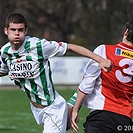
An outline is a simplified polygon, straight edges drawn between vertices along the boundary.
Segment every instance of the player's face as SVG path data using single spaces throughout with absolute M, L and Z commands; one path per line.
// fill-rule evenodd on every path
M 14 24 L 16 23 L 10 23 L 8 28 L 5 28 L 4 31 L 6 35 L 7 35 L 10 42 L 13 48 L 18 48 L 23 44 L 25 37 L 25 36 L 27 33 L 27 29 L 25 29 L 25 25 L 22 23 Z

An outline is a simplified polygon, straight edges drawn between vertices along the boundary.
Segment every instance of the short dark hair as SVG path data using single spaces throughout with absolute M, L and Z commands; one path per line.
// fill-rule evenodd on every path
M 127 24 L 128 34 L 126 38 L 128 41 L 133 43 L 133 20 L 129 21 Z
M 25 18 L 22 14 L 18 13 L 12 13 L 7 16 L 5 24 L 6 28 L 8 28 L 10 23 L 16 23 L 14 24 L 23 23 L 25 26 L 25 30 L 27 27 L 27 22 Z

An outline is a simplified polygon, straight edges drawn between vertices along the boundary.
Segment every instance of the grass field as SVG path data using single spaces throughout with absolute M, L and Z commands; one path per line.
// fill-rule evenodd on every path
M 24 93 L 24 92 L 19 89 L 10 89 L 10 87 L 4 89 L 0 89 L 0 133 L 42 133 L 43 127 L 44 126 L 37 125 L 33 117 L 29 104 L 29 100 Z M 83 107 L 80 112 L 79 132 L 79 133 L 83 133 L 82 125 L 85 120 L 85 118 L 88 113 L 88 109 L 87 109 L 84 107 Z M 75 90 L 71 88 L 63 89 L 61 90 L 60 88 L 59 91 L 57 86 L 56 88 L 61 95 L 67 100 L 68 100 Z M 68 133 L 72 133 L 72 131 L 70 130 L 66 132 Z

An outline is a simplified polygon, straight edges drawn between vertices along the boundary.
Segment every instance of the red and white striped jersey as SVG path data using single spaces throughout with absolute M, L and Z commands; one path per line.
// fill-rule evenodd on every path
M 106 73 L 102 70 L 99 68 L 98 63 L 93 60 L 90 59 L 84 70 L 84 77 L 82 81 L 79 86 L 79 90 L 84 93 L 88 94 L 85 99 L 84 101 L 84 105 L 92 110 L 97 110 L 95 109 L 102 110 L 106 110 L 120 114 L 130 117 L 132 116 L 132 112 L 133 110 L 132 106 L 133 86 L 133 46 L 130 46 L 121 42 L 119 44 L 113 45 L 101 45 L 96 48 L 94 52 L 100 55 L 105 58 L 109 59 L 113 62 L 114 66 L 112 70 L 108 73 Z

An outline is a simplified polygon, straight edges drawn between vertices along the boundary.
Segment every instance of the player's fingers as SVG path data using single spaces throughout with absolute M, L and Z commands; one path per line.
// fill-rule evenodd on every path
M 76 124 L 78 125 L 80 119 L 78 115 L 76 119 Z
M 111 71 L 114 65 L 113 64 L 112 62 L 111 64 L 106 67 L 102 67 L 103 70 L 107 73 Z
M 78 133 L 78 127 L 76 123 L 74 122 L 72 122 L 71 125 L 72 130 L 74 133 Z
M 108 72 L 108 68 L 104 67 L 101 67 L 103 71 L 107 73 Z
M 108 69 L 107 67 L 107 72 L 110 72 L 114 66 L 113 63 L 112 63 Z
M 78 126 L 76 122 L 77 122 L 78 114 L 75 110 L 75 113 L 73 110 L 71 120 L 71 127 L 74 132 L 75 133 L 79 132 L 78 131 Z

